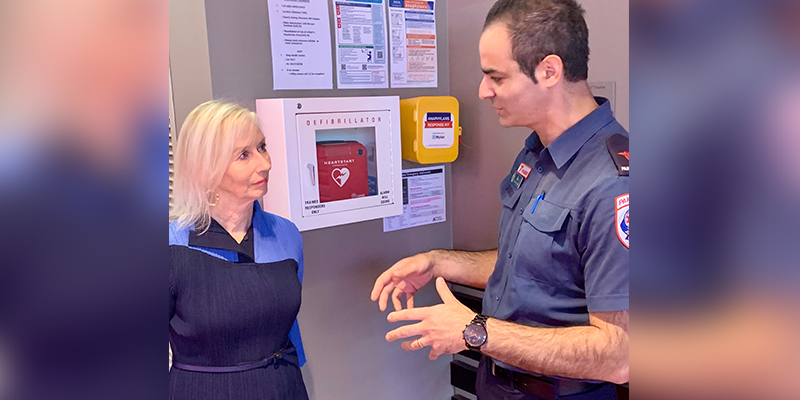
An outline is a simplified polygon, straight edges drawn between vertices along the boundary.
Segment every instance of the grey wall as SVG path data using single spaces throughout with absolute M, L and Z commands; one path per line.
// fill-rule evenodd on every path
M 390 233 L 382 233 L 382 221 L 378 220 L 303 233 L 305 248 L 305 275 L 302 305 L 299 318 L 309 361 L 302 370 L 312 400 L 366 399 L 449 399 L 453 392 L 449 384 L 449 356 L 434 362 L 428 361 L 427 352 L 405 352 L 395 343 L 385 343 L 384 336 L 393 327 L 368 299 L 375 278 L 384 270 L 403 257 L 434 248 L 452 248 L 452 213 L 448 210 L 447 222 Z M 430 89 L 273 91 L 267 0 L 170 0 L 171 49 L 170 53 L 176 104 L 176 118 L 181 122 L 193 107 L 213 97 L 238 100 L 252 108 L 257 98 L 392 95 L 407 97 L 449 94 L 448 34 L 446 1 L 439 1 L 437 14 L 439 57 L 439 88 Z M 418 304 L 432 304 L 440 300 L 430 286 L 420 294 Z M 409 162 L 403 167 L 414 167 Z
M 478 44 L 484 19 L 495 0 L 456 0 L 448 3 L 449 20 L 459 22 L 449 24 L 450 68 L 451 95 L 459 99 L 464 143 L 472 148 L 462 147 L 458 160 L 452 164 L 452 183 L 454 247 L 459 249 L 478 250 L 496 248 L 500 206 L 499 182 L 507 175 L 516 156 L 523 146 L 524 139 L 531 133 L 527 128 L 503 128 L 499 125 L 496 114 L 488 100 L 483 101 L 478 98 L 478 89 L 482 76 L 478 51 Z M 589 81 L 617 81 L 616 114 L 623 126 L 628 127 L 628 0 L 580 1 L 585 9 L 590 41 Z
M 205 9 L 203 0 L 170 0 L 169 4 L 170 12 L 170 65 L 176 124 L 179 128 L 186 117 L 193 108 L 202 103 L 212 99 L 211 77 L 208 52 Z

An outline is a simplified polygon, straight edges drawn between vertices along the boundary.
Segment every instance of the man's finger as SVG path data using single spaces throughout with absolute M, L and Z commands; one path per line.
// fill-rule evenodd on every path
M 393 292 L 392 295 L 392 301 L 395 311 L 399 311 L 403 309 L 402 304 L 400 297 L 403 293 L 403 291 L 396 287 Z
M 407 309 L 413 309 L 414 307 L 414 294 L 412 293 L 406 293 L 406 305 Z
M 438 352 L 437 352 L 432 349 L 429 355 L 429 359 L 433 361 L 434 361 L 442 354 Z
M 392 342 L 397 340 L 414 336 L 418 336 L 424 333 L 424 330 L 419 322 L 416 324 L 406 325 L 398 328 L 389 332 L 385 337 L 388 342 Z
M 452 293 L 447 285 L 446 281 L 441 277 L 436 278 L 436 287 L 439 294 L 442 300 L 445 304 L 460 303 L 455 297 Z
M 402 348 L 407 351 L 416 351 L 420 350 L 425 347 L 424 343 L 422 342 L 422 338 L 419 338 L 414 340 L 403 342 L 401 345 Z
M 419 321 L 425 319 L 430 313 L 431 307 L 421 307 L 423 308 L 418 308 L 396 311 L 388 314 L 387 319 L 388 322 L 411 321 Z
M 387 306 L 388 298 L 394 289 L 395 287 L 394 283 L 390 282 L 382 289 L 379 300 L 379 307 L 380 311 L 385 311 Z
M 392 276 L 390 270 L 386 270 L 376 280 L 371 293 L 371 301 L 375 301 L 379 299 L 379 296 L 382 290 L 386 285 L 392 281 Z

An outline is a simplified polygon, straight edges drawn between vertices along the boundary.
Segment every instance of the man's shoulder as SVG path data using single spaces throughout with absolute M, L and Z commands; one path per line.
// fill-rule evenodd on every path
M 576 185 L 580 186 L 582 195 L 576 206 L 581 209 L 587 207 L 593 202 L 615 197 L 628 192 L 629 182 L 629 168 L 628 163 L 629 157 L 628 132 L 615 121 L 597 133 L 581 150 L 578 157 L 575 161 L 580 165 L 580 169 L 576 171 Z
M 579 152 L 579 157 L 582 156 L 587 168 L 598 169 L 601 174 L 609 177 L 616 176 L 628 176 L 629 168 L 629 132 L 615 120 L 609 124 L 594 135 Z

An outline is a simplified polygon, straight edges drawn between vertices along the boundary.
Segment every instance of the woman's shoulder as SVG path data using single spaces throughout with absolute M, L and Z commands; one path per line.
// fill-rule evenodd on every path
M 274 232 L 276 236 L 283 237 L 289 237 L 301 240 L 300 232 L 296 225 L 290 220 L 275 214 L 265 211 L 260 206 L 256 206 L 254 218 L 259 218 L 266 231 Z
M 270 226 L 276 229 L 289 232 L 295 232 L 299 234 L 299 230 L 295 224 L 290 220 L 275 214 L 260 209 L 257 211 L 262 217 L 264 222 Z
M 169 245 L 179 245 L 186 246 L 188 245 L 189 227 L 183 227 L 176 221 L 174 221 L 169 224 Z

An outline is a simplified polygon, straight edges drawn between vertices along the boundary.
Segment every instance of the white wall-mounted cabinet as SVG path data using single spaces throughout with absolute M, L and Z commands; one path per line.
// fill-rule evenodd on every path
M 265 210 L 292 220 L 302 231 L 398 215 L 402 213 L 401 151 L 399 101 L 397 96 L 374 97 L 259 99 L 255 103 L 273 163 L 268 192 L 262 203 Z

